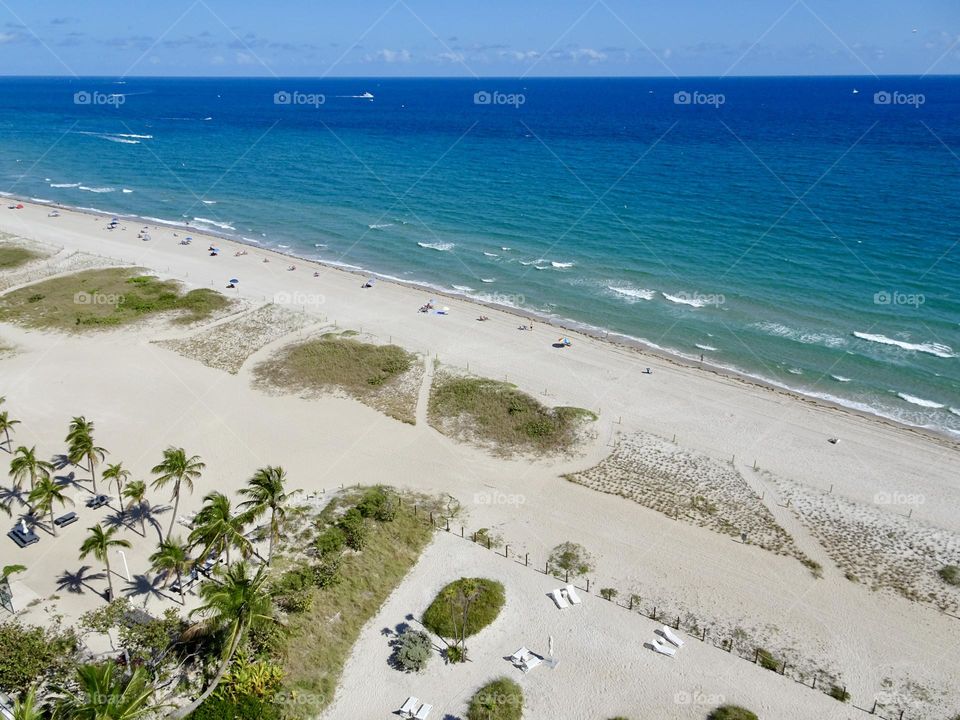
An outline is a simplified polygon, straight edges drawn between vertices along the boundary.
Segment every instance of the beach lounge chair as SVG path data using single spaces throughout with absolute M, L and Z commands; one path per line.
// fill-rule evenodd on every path
M 672 644 L 679 648 L 684 645 L 684 641 L 677 636 L 668 626 L 663 626 L 661 630 L 662 635 Z
M 524 645 L 514 653 L 510 658 L 511 662 L 515 665 L 521 665 L 530 653 L 530 652 Z
M 559 609 L 564 609 L 570 606 L 564 598 L 562 593 L 560 589 L 554 589 L 550 594 L 551 598 L 552 598 Z
M 576 592 L 574 585 L 567 585 L 565 589 L 566 594 L 568 599 L 572 604 L 577 605 L 581 604 L 582 601 Z
M 412 718 L 414 713 L 414 708 L 416 708 L 420 701 L 416 697 L 410 696 L 403 704 L 399 711 L 401 716 L 405 718 Z
M 417 720 L 426 720 L 428 716 L 432 709 L 432 705 L 428 704 L 423 704 L 419 709 L 414 717 Z
M 665 644 L 658 638 L 653 641 L 652 648 L 658 653 L 672 657 L 676 655 L 676 649 Z
M 541 664 L 544 661 L 539 657 L 531 653 L 529 653 L 527 657 L 521 662 L 521 668 L 524 673 L 528 672 Z

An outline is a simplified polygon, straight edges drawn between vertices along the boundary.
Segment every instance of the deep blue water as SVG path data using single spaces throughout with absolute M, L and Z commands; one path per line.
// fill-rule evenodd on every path
M 516 305 L 627 335 L 680 354 L 736 369 L 793 388 L 912 423 L 960 432 L 960 114 L 960 78 L 850 78 L 606 79 L 270 79 L 0 79 L 0 191 L 76 206 L 193 224 L 291 252 Z M 522 94 L 523 104 L 475 104 L 475 92 Z M 273 102 L 280 91 L 301 93 L 288 105 Z M 677 92 L 698 93 L 690 104 L 675 103 Z M 90 104 L 74 103 L 77 92 L 90 93 Z M 891 103 L 875 102 L 877 92 L 890 92 Z

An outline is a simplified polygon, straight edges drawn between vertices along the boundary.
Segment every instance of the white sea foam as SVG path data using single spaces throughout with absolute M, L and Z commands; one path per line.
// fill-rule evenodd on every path
M 831 378 L 836 381 L 842 383 L 846 383 L 851 381 L 851 378 L 839 375 L 830 375 Z
M 532 261 L 519 261 L 519 264 L 526 266 L 532 265 L 538 261 L 530 260 Z
M 198 217 L 196 217 L 192 220 L 196 223 L 199 223 L 213 226 L 221 229 L 228 230 L 235 230 L 235 227 L 228 223 L 220 222 L 214 220 Z
M 717 348 L 709 345 L 696 343 L 695 346 L 696 347 L 702 350 L 709 351 L 717 351 Z
M 512 248 L 503 246 L 501 249 L 502 251 L 507 252 L 511 250 L 511 249 Z
M 470 292 L 475 292 L 475 289 L 468 286 L 462 285 L 452 285 L 452 288 L 461 292 L 469 293 Z
M 949 412 L 955 415 L 960 416 L 960 409 L 956 408 L 950 407 Z
M 217 201 L 213 200 L 202 200 L 203 204 L 208 205 L 212 205 L 217 204 Z
M 853 335 L 858 338 L 870 342 L 898 347 L 905 350 L 920 352 L 933 355 L 942 358 L 952 358 L 957 357 L 949 346 L 938 343 L 914 343 L 893 339 L 882 335 L 859 332 L 854 331 Z
M 607 286 L 607 289 L 619 295 L 632 301 L 641 300 L 652 300 L 655 296 L 655 292 L 648 289 L 636 288 L 625 286 Z
M 663 298 L 673 303 L 686 305 L 698 308 L 707 304 L 707 300 L 699 297 L 688 297 L 672 295 L 661 291 Z
M 450 251 L 455 247 L 455 243 L 448 242 L 430 243 L 418 242 L 417 244 L 422 248 L 440 251 Z
M 896 393 L 898 397 L 907 402 L 922 407 L 937 409 L 945 408 L 944 404 L 939 403 L 921 398 L 905 393 L 898 392 Z
M 825 333 L 813 332 L 797 329 L 775 322 L 763 322 L 753 325 L 767 334 L 777 337 L 793 340 L 799 343 L 821 345 L 832 348 L 841 347 L 848 343 L 845 338 Z
M 788 372 L 791 374 L 798 375 L 802 375 L 803 373 L 802 369 L 796 368 L 788 368 Z
M 115 188 L 109 187 L 91 187 L 83 185 L 79 185 L 76 187 L 80 190 L 95 193 L 110 193 L 115 192 Z
M 395 223 L 385 223 L 381 224 L 368 224 L 368 228 L 372 230 L 380 230 L 388 227 L 392 227 Z
M 564 269 L 569 268 L 574 266 L 574 262 L 563 262 L 551 261 L 551 267 L 558 269 Z
M 486 283 L 491 283 L 495 282 L 495 278 L 481 278 L 481 282 Z
M 51 183 L 50 186 L 52 188 L 76 188 L 80 187 L 81 183 Z
M 488 257 L 499 257 L 499 255 L 495 253 L 492 253 L 485 251 L 484 250 L 483 254 Z
M 133 193 L 135 191 L 134 190 L 126 188 L 122 188 L 122 193 L 127 194 Z
M 153 135 L 143 134 L 132 134 L 114 133 L 114 135 L 118 137 L 140 139 L 153 139 Z
M 50 200 L 32 197 L 29 199 L 33 202 L 41 204 L 47 204 L 51 202 Z

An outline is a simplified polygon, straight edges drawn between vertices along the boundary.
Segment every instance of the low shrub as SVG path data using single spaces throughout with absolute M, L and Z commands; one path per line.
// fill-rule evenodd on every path
M 346 545 L 346 537 L 343 530 L 335 526 L 330 526 L 320 533 L 316 540 L 314 545 L 318 555 L 322 557 L 338 554 L 343 550 Z
M 960 567 L 953 565 L 946 565 L 939 570 L 938 573 L 942 580 L 951 585 L 956 586 L 960 586 Z
M 732 705 L 723 705 L 712 711 L 708 716 L 708 720 L 758 720 L 758 716 L 751 711 L 740 706 Z
M 775 671 L 779 669 L 780 663 L 776 657 L 766 649 L 762 648 L 757 648 L 757 661 L 762 668 Z
M 505 677 L 501 677 L 481 687 L 471 698 L 466 715 L 467 720 L 521 720 L 523 713 L 523 693 L 521 687 L 515 682 Z
M 343 532 L 346 545 L 350 548 L 357 551 L 361 551 L 366 543 L 368 535 L 368 528 L 366 527 L 365 520 L 357 508 L 351 508 L 344 515 L 338 523 L 337 527 Z
M 224 720 L 228 718 L 232 720 L 281 720 L 281 708 L 269 701 L 265 701 L 251 696 L 242 696 L 234 699 L 215 694 L 207 698 L 190 716 L 191 720 Z
M 850 694 L 844 687 L 834 684 L 833 684 L 828 691 L 828 695 L 841 702 L 848 702 L 850 699 Z
M 407 672 L 418 672 L 425 669 L 432 654 L 433 644 L 429 635 L 423 631 L 408 629 L 401 633 L 394 643 L 393 660 L 396 667 Z
M 391 522 L 395 517 L 397 509 L 397 499 L 382 486 L 377 486 L 366 491 L 357 505 L 357 509 L 364 518 L 369 518 L 381 522 Z

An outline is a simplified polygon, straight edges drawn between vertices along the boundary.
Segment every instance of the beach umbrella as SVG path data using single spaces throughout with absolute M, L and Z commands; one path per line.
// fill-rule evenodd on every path
M 21 518 L 21 531 L 24 535 L 28 534 L 28 529 L 26 524 L 25 519 Z
M 550 634 L 548 643 L 549 651 L 549 655 L 552 659 L 554 652 L 554 637 Z
M 237 284 L 241 281 L 238 280 L 240 279 L 232 278 L 229 281 L 229 283 L 233 284 Z

